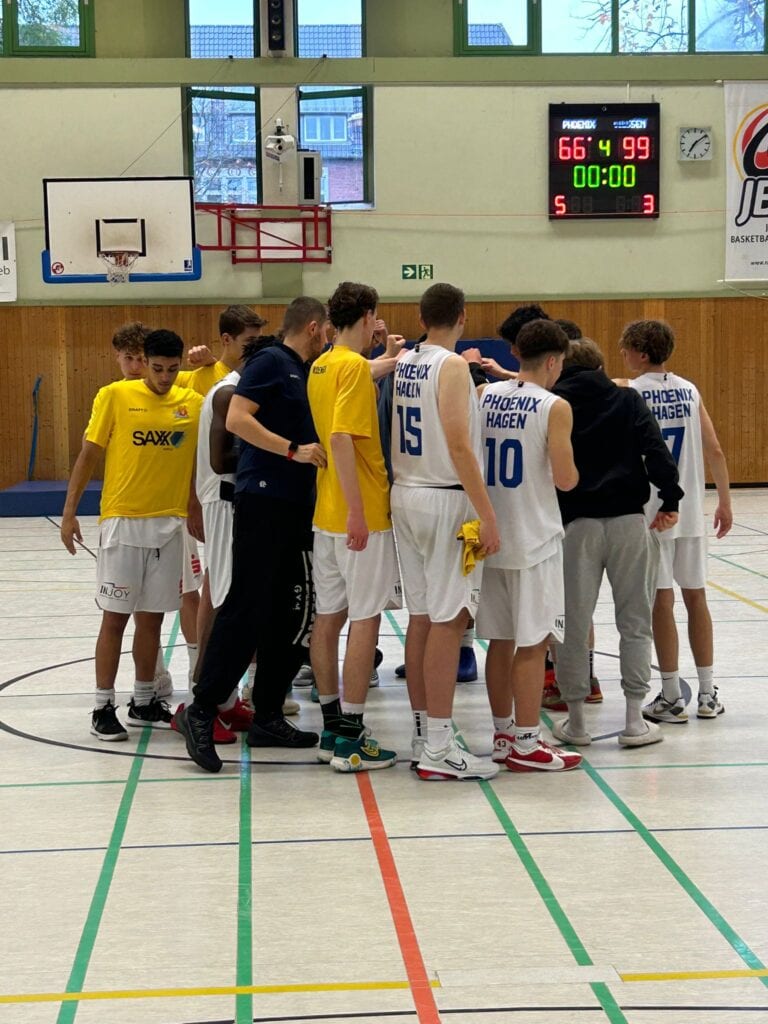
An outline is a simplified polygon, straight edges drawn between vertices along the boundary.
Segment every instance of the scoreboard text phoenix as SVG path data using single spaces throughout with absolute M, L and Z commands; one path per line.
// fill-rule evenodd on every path
M 659 138 L 660 116 L 658 103 L 618 103 L 614 104 L 549 104 L 549 218 L 553 220 L 585 218 L 657 218 L 659 214 Z

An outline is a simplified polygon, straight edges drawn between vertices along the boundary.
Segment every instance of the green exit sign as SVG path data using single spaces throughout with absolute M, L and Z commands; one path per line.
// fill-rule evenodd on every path
M 402 279 L 407 280 L 434 280 L 434 265 L 430 264 L 402 264 Z

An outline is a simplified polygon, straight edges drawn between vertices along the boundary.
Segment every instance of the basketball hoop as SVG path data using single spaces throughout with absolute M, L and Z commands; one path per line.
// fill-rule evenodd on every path
M 134 250 L 113 250 L 111 251 L 100 251 L 99 257 L 106 267 L 106 274 L 108 282 L 113 285 L 128 283 L 131 271 L 141 252 Z

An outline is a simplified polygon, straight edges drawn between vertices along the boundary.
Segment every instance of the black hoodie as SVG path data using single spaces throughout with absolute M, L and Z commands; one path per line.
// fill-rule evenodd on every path
M 551 391 L 571 404 L 574 418 L 572 438 L 575 463 L 579 473 L 579 482 L 574 490 L 558 493 L 564 525 L 578 518 L 604 518 L 641 513 L 650 496 L 649 481 L 656 486 L 662 502 L 661 511 L 676 512 L 684 491 L 679 487 L 677 467 L 661 435 L 659 426 L 643 399 L 634 389 L 618 387 L 601 371 L 572 366 L 565 369 Z

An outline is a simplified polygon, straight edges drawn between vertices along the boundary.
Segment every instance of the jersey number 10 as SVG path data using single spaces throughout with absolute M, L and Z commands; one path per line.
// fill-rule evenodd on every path
M 523 482 L 523 455 L 522 444 L 518 439 L 505 439 L 498 447 L 496 437 L 487 437 L 485 442 L 488 450 L 486 480 L 489 487 L 496 486 L 497 480 L 501 486 L 509 488 L 516 488 Z

